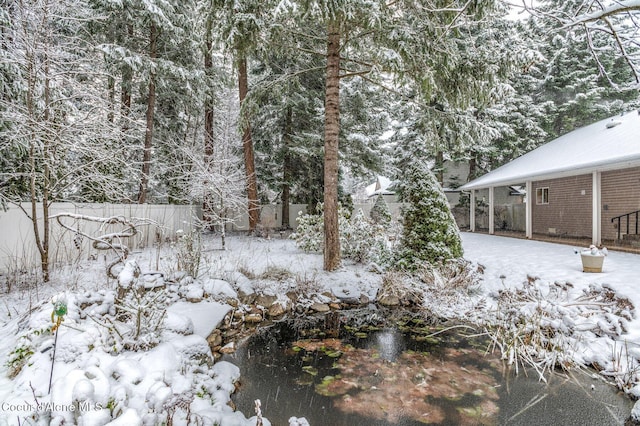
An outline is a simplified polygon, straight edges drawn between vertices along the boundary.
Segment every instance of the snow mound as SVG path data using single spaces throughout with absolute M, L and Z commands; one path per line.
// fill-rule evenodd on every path
M 215 298 L 219 297 L 230 298 L 234 299 L 237 298 L 237 293 L 233 288 L 227 281 L 218 279 L 206 278 L 202 282 L 203 289 L 205 294 L 211 296 Z

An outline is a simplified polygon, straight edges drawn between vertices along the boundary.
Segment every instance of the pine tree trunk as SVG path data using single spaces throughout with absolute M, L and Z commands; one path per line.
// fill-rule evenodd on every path
M 283 167 L 283 177 L 281 201 L 282 205 L 282 229 L 290 229 L 289 216 L 290 191 L 291 169 L 291 161 L 290 148 L 292 143 L 291 139 L 292 127 L 292 117 L 293 113 L 290 105 L 287 109 L 284 134 L 283 139 L 284 144 Z
M 108 88 L 109 110 L 107 119 L 110 123 L 114 123 L 115 121 L 115 79 L 111 74 L 108 78 Z
M 204 162 L 209 172 L 214 172 L 211 170 L 214 154 L 214 104 L 214 100 L 213 93 L 209 93 L 205 106 L 204 129 Z M 204 61 L 205 74 L 207 78 L 211 78 L 213 68 L 212 53 L 213 48 L 212 27 L 211 18 L 207 22 Z M 203 199 L 203 219 L 205 227 L 210 229 L 214 226 L 213 221 L 213 201 L 211 193 L 207 189 L 207 183 L 205 182 L 205 191 Z
M 124 118 L 128 117 L 131 109 L 131 96 L 130 87 L 132 79 L 132 72 L 127 66 L 123 71 L 122 76 L 121 99 L 121 113 Z M 125 121 L 123 124 L 123 130 L 127 130 L 128 126 L 125 119 Z
M 151 71 L 149 79 L 146 119 L 146 127 L 144 143 L 142 169 L 140 187 L 138 197 L 138 203 L 142 204 L 146 202 L 147 196 L 150 172 L 153 135 L 153 130 L 155 106 L 156 94 L 154 71 Z M 152 61 L 157 57 L 157 32 L 155 24 L 151 22 L 150 31 L 150 47 L 149 53 Z
M 242 140 L 245 166 L 247 183 L 247 189 L 249 216 L 249 234 L 254 233 L 259 220 L 259 206 L 257 190 L 257 184 L 255 171 L 254 152 L 250 126 L 245 116 L 244 119 L 245 121 Z M 238 79 L 240 104 L 242 105 L 248 92 L 248 83 L 247 64 L 246 57 L 243 56 L 238 59 Z
M 477 170 L 477 161 L 474 152 L 474 156 L 469 160 L 469 172 L 467 180 L 470 181 L 476 178 Z
M 435 175 L 437 179 L 437 180 L 443 188 L 444 184 L 444 155 L 442 150 L 438 150 L 436 153 L 435 168 Z
M 129 116 L 131 108 L 131 89 L 133 77 L 133 71 L 130 66 L 124 64 L 122 70 L 121 95 L 121 114 L 124 118 L 122 131 L 125 132 L 128 130 L 128 124 L 127 119 Z M 128 35 L 131 39 L 133 36 L 133 26 L 128 24 L 127 31 Z
M 324 153 L 324 269 L 331 272 L 340 266 L 340 249 L 338 215 L 338 154 L 340 121 L 339 101 L 340 29 L 339 22 L 330 19 L 328 26 L 325 106 L 325 130 Z

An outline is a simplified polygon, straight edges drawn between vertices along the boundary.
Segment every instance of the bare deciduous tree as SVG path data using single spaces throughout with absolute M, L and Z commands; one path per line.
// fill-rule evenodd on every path
M 1 154 L 16 153 L 14 161 L 4 165 L 0 172 L 4 198 L 18 206 L 31 220 L 34 238 L 39 254 L 44 282 L 49 280 L 50 222 L 49 208 L 54 201 L 79 199 L 81 193 L 101 198 L 116 197 L 121 191 L 120 183 L 111 172 L 126 170 L 127 166 L 121 162 L 122 156 L 113 151 L 111 121 L 107 120 L 108 104 L 101 90 L 107 86 L 108 75 L 100 74 L 99 59 L 91 54 L 80 54 L 76 52 L 92 52 L 76 32 L 89 20 L 88 13 L 76 2 L 64 0 L 41 0 L 43 1 L 11 2 L 11 22 L 2 28 L 2 42 L 6 47 L 6 61 L 15 71 L 16 84 L 23 88 L 17 95 L 0 98 L 0 118 L 6 143 L 0 146 Z
M 239 106 L 235 98 L 228 92 L 222 96 L 223 104 L 219 107 L 212 134 L 205 133 L 205 139 L 208 143 L 204 145 L 205 151 L 210 150 L 216 155 L 203 155 L 203 146 L 199 144 L 192 146 L 181 146 L 181 154 L 185 161 L 181 166 L 182 174 L 181 180 L 185 190 L 185 195 L 189 197 L 189 201 L 201 202 L 206 205 L 203 212 L 203 221 L 205 226 L 212 227 L 220 232 L 222 248 L 225 249 L 226 225 L 237 221 L 240 217 L 247 213 L 246 193 L 247 183 L 242 161 L 236 154 L 233 148 L 237 141 L 238 136 L 237 127 L 237 119 L 239 115 Z

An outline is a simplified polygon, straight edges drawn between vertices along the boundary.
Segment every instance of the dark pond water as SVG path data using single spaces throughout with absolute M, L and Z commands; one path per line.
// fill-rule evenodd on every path
M 559 374 L 548 378 L 548 383 L 540 382 L 535 374 L 517 375 L 504 371 L 503 365 L 496 357 L 486 353 L 487 343 L 477 338 L 463 336 L 464 328 L 444 331 L 422 325 L 418 320 L 402 320 L 390 326 L 340 327 L 337 337 L 329 337 L 324 330 L 295 326 L 290 322 L 281 322 L 262 330 L 240 345 L 237 353 L 223 357 L 241 368 L 241 386 L 233 398 L 238 409 L 246 414 L 252 415 L 255 399 L 261 399 L 263 415 L 275 426 L 287 425 L 290 416 L 305 417 L 312 426 L 452 425 L 621 425 L 629 415 L 633 402 L 610 386 L 583 373 L 571 379 Z

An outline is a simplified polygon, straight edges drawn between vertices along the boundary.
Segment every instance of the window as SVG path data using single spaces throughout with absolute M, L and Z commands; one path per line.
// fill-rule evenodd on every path
M 548 187 L 545 187 L 541 188 L 536 188 L 536 204 L 540 205 L 541 204 L 549 204 L 549 189 Z

